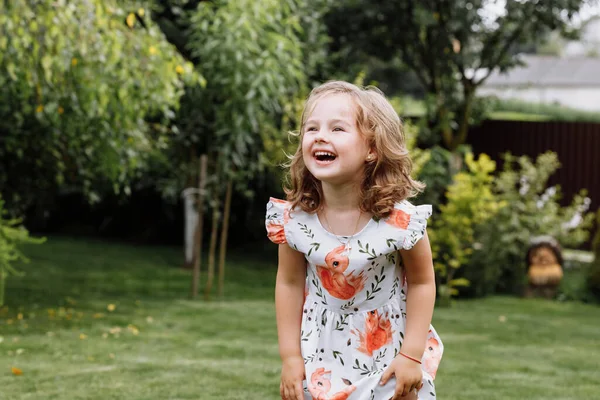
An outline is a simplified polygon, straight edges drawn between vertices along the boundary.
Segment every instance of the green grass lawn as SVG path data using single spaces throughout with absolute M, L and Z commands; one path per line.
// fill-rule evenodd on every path
M 10 278 L 7 289 L 8 307 L 0 310 L 0 399 L 66 399 L 107 400 L 200 399 L 251 400 L 277 399 L 279 370 L 273 300 L 273 285 L 275 273 L 275 246 L 236 252 L 229 257 L 225 300 L 209 302 L 188 300 L 190 273 L 180 269 L 181 250 L 172 248 L 140 247 L 52 237 L 45 245 L 26 247 L 33 262 L 21 267 L 27 274 L 22 278 Z M 496 297 L 483 300 L 457 302 L 452 309 L 436 309 L 434 323 L 447 347 L 436 381 L 439 399 L 600 399 L 600 307 L 581 304 Z M 21 369 L 23 375 L 13 375 L 12 367 Z

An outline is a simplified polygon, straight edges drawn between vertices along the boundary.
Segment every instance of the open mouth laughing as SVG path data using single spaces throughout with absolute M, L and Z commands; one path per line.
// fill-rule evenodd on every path
M 319 165 L 326 165 L 332 163 L 337 157 L 337 155 L 331 152 L 327 151 L 315 151 L 314 153 L 313 151 L 313 156 Z

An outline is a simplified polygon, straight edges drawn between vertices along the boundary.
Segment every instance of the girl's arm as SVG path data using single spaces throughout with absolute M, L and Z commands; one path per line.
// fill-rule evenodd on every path
M 419 360 L 422 358 L 425 348 L 430 324 L 432 318 L 436 294 L 435 278 L 431 250 L 427 232 L 424 237 L 416 243 L 411 250 L 401 250 L 407 281 L 407 296 L 406 305 L 407 309 L 405 333 L 405 339 L 402 346 L 402 352 Z
M 304 254 L 290 248 L 287 243 L 279 244 L 279 255 L 275 294 L 276 314 L 278 332 L 280 356 L 284 361 L 290 357 L 302 357 L 300 345 L 301 341 L 301 320 L 304 297 L 304 293 L 306 278 L 306 262 Z

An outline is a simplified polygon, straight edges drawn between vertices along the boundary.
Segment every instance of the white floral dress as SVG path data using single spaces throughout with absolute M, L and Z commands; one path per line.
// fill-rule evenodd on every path
M 363 229 L 352 237 L 349 250 L 344 244 L 348 238 L 334 235 L 322 226 L 316 214 L 290 209 L 290 203 L 271 197 L 267 205 L 266 222 L 268 237 L 276 244 L 286 243 L 292 248 L 305 254 L 307 262 L 307 281 L 301 328 L 301 347 L 307 378 L 304 384 L 305 400 L 327 400 L 387 400 L 393 396 L 396 381 L 392 378 L 385 386 L 378 385 L 382 374 L 400 350 L 404 338 L 406 311 L 406 282 L 398 257 L 398 249 L 409 249 L 424 236 L 427 220 L 431 213 L 431 205 L 414 206 L 407 201 L 398 203 L 388 218 L 377 221 L 371 219 Z M 435 399 L 434 379 L 443 351 L 443 345 L 435 330 L 430 327 L 422 361 L 423 373 L 423 387 L 418 393 L 419 399 Z

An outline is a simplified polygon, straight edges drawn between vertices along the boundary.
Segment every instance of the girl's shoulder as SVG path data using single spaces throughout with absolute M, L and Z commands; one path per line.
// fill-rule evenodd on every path
M 382 220 L 394 234 L 397 239 L 397 242 L 400 248 L 407 250 L 411 249 L 425 234 L 428 220 L 432 213 L 432 206 L 428 204 L 420 205 L 414 205 L 406 199 L 396 203 L 390 214 Z
M 279 244 L 288 243 L 285 232 L 285 226 L 289 219 L 289 215 L 290 203 L 284 200 L 270 197 L 266 209 L 265 224 L 268 238 L 274 243 Z
M 271 241 L 277 244 L 287 243 L 291 245 L 290 240 L 292 236 L 292 225 L 307 229 L 309 225 L 312 225 L 312 219 L 309 214 L 298 208 L 292 209 L 291 202 L 273 197 L 270 197 L 267 203 L 266 210 L 265 223 L 267 231 L 267 235 Z M 294 224 L 290 223 L 293 218 Z

